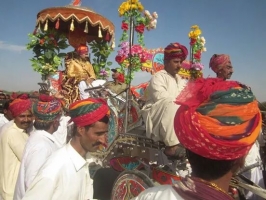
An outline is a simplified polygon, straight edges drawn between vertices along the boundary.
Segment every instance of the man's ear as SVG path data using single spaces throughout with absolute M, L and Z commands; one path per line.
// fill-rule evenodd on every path
M 239 172 L 240 169 L 244 167 L 245 163 L 245 160 L 246 156 L 243 157 L 236 160 L 234 165 L 231 170 L 233 174 L 237 174 L 235 173 Z
M 85 127 L 78 126 L 77 129 L 77 133 L 79 136 L 83 136 L 84 135 L 86 131 L 85 132 Z

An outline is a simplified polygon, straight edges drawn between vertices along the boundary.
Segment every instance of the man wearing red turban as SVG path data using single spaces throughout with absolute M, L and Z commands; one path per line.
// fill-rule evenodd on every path
M 169 156 L 175 156 L 179 154 L 179 148 L 178 146 L 179 142 L 175 135 L 173 124 L 174 117 L 177 110 L 179 106 L 174 103 L 175 98 L 176 98 L 186 85 L 186 81 L 177 74 L 181 67 L 182 62 L 186 59 L 188 52 L 186 47 L 178 43 L 170 43 L 164 50 L 164 64 L 165 68 L 154 75 L 150 81 L 148 86 L 146 90 L 147 94 L 147 100 L 142 110 L 142 114 L 146 128 L 146 133 L 147 137 L 151 138 L 155 141 L 163 141 L 166 145 L 165 154 Z
M 223 80 L 230 79 L 233 73 L 233 68 L 231 63 L 230 56 L 225 54 L 215 54 L 211 57 L 209 65 L 212 70 L 216 73 L 217 77 L 218 78 L 222 78 Z
M 59 148 L 56 143 L 53 133 L 58 130 L 60 118 L 62 113 L 61 104 L 59 101 L 50 96 L 45 95 L 41 94 L 39 97 L 39 101 L 33 103 L 32 110 L 35 117 L 34 126 L 35 130 L 30 136 L 25 146 L 17 181 L 14 196 L 14 200 L 19 200 L 23 198 L 27 189 L 30 185 L 37 174 L 37 173 L 49 156 Z
M 10 124 L 6 130 L 1 132 L 0 141 L 0 175 L 1 173 L 0 180 L 0 194 L 3 199 L 13 199 L 14 191 L 17 178 L 24 148 L 27 140 L 29 136 L 26 131 L 32 125 L 33 117 L 31 109 L 31 102 L 27 95 L 21 95 L 20 97 L 14 100 L 10 103 L 9 108 L 14 118 L 14 123 Z
M 188 199 L 195 200 L 199 199 L 224 200 L 230 200 L 234 199 L 228 193 L 230 180 L 244 165 L 245 158 L 260 132 L 262 121 L 258 104 L 250 88 L 247 87 L 234 81 L 226 81 L 216 78 L 210 78 L 206 79 L 198 79 L 194 82 L 190 82 L 177 98 L 176 102 L 180 107 L 177 112 L 173 123 L 177 137 L 182 145 L 187 149 L 187 157 L 192 169 L 191 177 L 186 177 L 176 182 L 172 185 L 156 187 L 143 192 L 134 200 L 165 199 Z
M 89 152 L 93 152 L 99 149 L 100 146 L 105 146 L 107 137 L 109 117 L 109 108 L 105 101 L 101 99 L 88 99 L 77 101 L 69 106 L 69 114 L 74 125 L 73 130 L 73 136 L 69 143 L 51 155 L 41 169 L 26 192 L 23 200 L 36 199 L 93 199 L 93 182 L 89 173 L 89 165 L 95 161 Z
M 89 51 L 89 49 L 86 44 L 79 44 L 81 45 L 77 46 L 74 52 L 70 52 L 65 60 L 65 68 L 66 66 L 65 74 L 62 81 L 62 89 L 64 92 L 64 99 L 68 107 L 69 105 L 77 100 L 84 99 L 89 97 L 88 93 L 84 92 L 84 90 L 88 88 L 95 79 L 96 81 L 96 76 L 93 67 L 89 61 L 88 55 Z

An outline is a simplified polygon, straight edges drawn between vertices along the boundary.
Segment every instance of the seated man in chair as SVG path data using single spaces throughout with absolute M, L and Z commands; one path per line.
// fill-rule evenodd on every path
M 64 78 L 63 77 L 62 89 L 65 92 L 64 96 L 66 101 L 68 105 L 76 101 L 76 100 L 85 99 L 89 97 L 89 94 L 85 93 L 84 91 L 96 78 L 96 76 L 93 67 L 88 60 L 88 51 L 89 51 L 87 46 L 81 44 L 80 46 L 76 48 L 74 52 L 69 53 L 68 56 L 65 61 L 66 71 Z
M 142 114 L 144 122 L 146 126 L 146 136 L 156 141 L 163 141 L 167 147 L 166 148 L 164 153 L 168 156 L 173 156 L 175 157 L 179 155 L 181 148 L 179 148 L 179 142 L 175 134 L 173 123 L 175 114 L 179 106 L 174 103 L 176 98 L 186 85 L 186 81 L 177 74 L 181 67 L 182 62 L 186 59 L 188 52 L 186 47 L 178 43 L 170 43 L 164 50 L 164 64 L 165 68 L 154 75 L 151 80 L 146 90 L 148 94 L 147 96 L 147 100 L 142 110 Z

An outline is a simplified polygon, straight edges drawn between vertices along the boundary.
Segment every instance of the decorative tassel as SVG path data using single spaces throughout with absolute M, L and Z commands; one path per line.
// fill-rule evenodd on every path
M 44 27 L 44 31 L 47 31 L 48 29 L 48 21 L 47 19 Z
M 37 30 L 38 32 L 41 31 L 40 23 L 38 23 L 38 29 Z
M 74 20 L 73 18 L 70 26 L 70 30 L 73 31 L 74 31 Z
M 99 25 L 98 36 L 100 38 L 104 37 L 102 36 L 101 27 Z
M 113 50 L 115 47 L 115 39 L 113 39 L 111 47 Z
M 56 29 L 59 29 L 60 22 L 60 18 L 58 18 L 56 23 L 55 26 Z
M 105 38 L 106 41 L 109 41 L 110 40 L 110 36 L 108 31 Z
M 86 23 L 84 31 L 86 33 L 88 33 L 88 21 L 86 21 Z

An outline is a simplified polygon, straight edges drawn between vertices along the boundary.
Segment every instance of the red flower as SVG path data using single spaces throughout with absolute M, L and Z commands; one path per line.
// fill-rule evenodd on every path
M 125 81 L 125 79 L 124 74 L 120 73 L 117 78 L 118 81 L 122 83 L 126 82 Z
M 124 62 L 123 61 L 127 58 L 124 56 L 117 55 L 115 58 L 116 62 L 120 64 Z
M 122 22 L 121 29 L 125 31 L 129 30 L 128 29 L 128 24 L 124 22 Z
M 145 29 L 145 25 L 144 24 L 140 24 L 140 25 L 135 26 L 135 31 L 142 34 L 143 33 Z
M 41 44 L 39 45 L 43 45 L 45 43 L 45 39 L 40 39 L 39 43 Z
M 198 39 L 193 39 L 193 37 L 190 41 L 190 45 L 192 46 L 196 44 L 197 40 Z
M 201 58 L 201 52 L 199 50 L 198 52 L 194 54 L 194 58 L 198 60 L 202 59 Z

